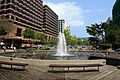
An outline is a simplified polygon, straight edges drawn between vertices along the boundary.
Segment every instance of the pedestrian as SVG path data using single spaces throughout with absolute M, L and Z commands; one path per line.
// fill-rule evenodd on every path
M 4 53 L 6 51 L 6 47 L 4 46 L 3 45 Z
M 13 47 L 14 51 L 16 51 L 16 47 Z

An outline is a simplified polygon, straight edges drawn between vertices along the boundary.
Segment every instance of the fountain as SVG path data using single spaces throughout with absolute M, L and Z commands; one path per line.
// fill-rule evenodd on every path
M 67 50 L 66 41 L 64 33 L 59 32 L 58 40 L 57 53 L 52 55 L 57 58 L 59 61 L 59 59 L 63 60 L 67 60 L 71 58 L 71 57 L 75 57 L 75 55 L 73 54 L 68 53 Z
M 64 33 L 59 32 L 58 41 L 57 54 L 56 52 L 55 56 L 68 56 L 69 54 L 67 52 L 66 41 Z
M 82 52 L 70 51 L 68 53 L 66 45 L 66 41 L 64 33 L 59 32 L 58 41 L 57 50 L 55 51 L 40 51 L 32 52 L 32 53 L 30 52 L 34 50 L 30 49 L 29 51 L 25 52 L 24 51 L 21 55 L 21 52 L 19 55 L 17 54 L 14 56 L 27 59 L 35 59 L 50 60 L 80 60 L 78 59 L 87 60 L 88 58 L 89 57 Z
M 48 55 L 54 59 L 61 60 L 59 59 L 64 60 L 76 60 L 83 59 L 87 59 L 88 56 L 84 55 L 83 53 L 79 54 L 78 53 L 80 52 L 73 51 L 75 52 L 71 51 L 68 52 L 67 50 L 66 41 L 64 33 L 59 32 L 58 41 L 57 49 L 57 53 L 56 53 L 52 55 Z M 84 56 L 81 56 L 82 55 Z

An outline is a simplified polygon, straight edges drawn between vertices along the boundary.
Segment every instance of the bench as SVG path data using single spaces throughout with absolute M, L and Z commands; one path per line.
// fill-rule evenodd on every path
M 10 65 L 11 67 L 9 68 L 13 69 L 13 66 L 22 66 L 23 67 L 22 70 L 25 70 L 25 66 L 29 65 L 26 63 L 13 62 L 9 61 L 0 61 L 0 67 L 2 67 L 2 65 Z
M 52 72 L 54 67 L 56 68 L 60 67 L 58 68 L 62 67 L 63 68 L 68 68 L 68 72 L 69 70 L 69 68 L 78 67 L 83 67 L 84 72 L 85 70 L 85 68 L 88 67 L 97 67 L 98 72 L 99 71 L 99 67 L 104 65 L 101 64 L 51 64 L 48 66 L 52 68 Z

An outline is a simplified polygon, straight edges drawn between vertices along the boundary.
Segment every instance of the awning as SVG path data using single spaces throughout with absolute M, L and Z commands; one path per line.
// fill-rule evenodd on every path
M 15 36 L 17 37 L 4 37 L 4 39 L 12 39 L 19 40 L 23 40 L 23 37 L 19 37 Z

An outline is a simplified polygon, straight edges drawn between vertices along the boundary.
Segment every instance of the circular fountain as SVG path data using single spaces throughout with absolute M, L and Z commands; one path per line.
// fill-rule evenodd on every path
M 84 60 L 88 60 L 88 57 L 90 57 L 83 52 L 70 51 L 68 52 L 67 50 L 66 41 L 64 33 L 59 32 L 58 41 L 57 49 L 58 50 L 54 51 L 49 50 L 45 51 L 42 50 L 40 52 L 37 48 L 37 50 L 31 49 L 26 50 L 22 53 L 19 53 L 15 54 L 14 52 L 15 57 L 29 59 L 33 59 L 48 60 L 77 60 L 81 59 Z M 3 54 L 1 55 L 5 55 L 5 56 L 7 55 Z M 12 55 L 12 53 L 9 54 Z
M 76 57 L 76 55 L 69 53 L 67 51 L 66 41 L 64 33 L 59 32 L 58 40 L 57 53 L 52 55 L 58 59 L 64 60 L 65 58 L 65 60 L 71 58 Z
M 58 40 L 57 49 L 56 51 L 50 51 L 44 52 L 46 51 L 42 52 L 43 54 L 39 56 L 41 56 L 43 57 L 39 59 L 50 60 L 75 60 L 84 59 L 84 60 L 88 59 L 88 56 L 83 53 L 84 52 L 80 53 L 82 52 L 70 51 L 68 52 L 67 50 L 66 41 L 64 33 L 59 32 Z
M 63 57 L 68 56 L 74 56 L 70 54 L 68 54 L 67 50 L 66 41 L 64 33 L 59 32 L 58 41 L 57 53 L 53 56 L 57 56 L 60 57 L 58 56 L 62 57 L 65 56 Z

